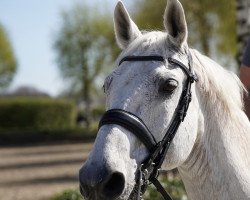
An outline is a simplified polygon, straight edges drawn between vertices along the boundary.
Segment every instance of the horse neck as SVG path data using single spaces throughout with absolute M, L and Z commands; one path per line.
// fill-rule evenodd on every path
M 229 115 L 224 114 L 223 106 L 213 104 L 209 102 L 206 95 L 200 95 L 204 97 L 200 99 L 200 105 L 204 105 L 199 112 L 200 114 L 198 136 L 195 144 L 189 158 L 187 160 L 179 169 L 182 178 L 184 183 L 190 200 L 210 199 L 217 200 L 250 199 L 250 158 L 249 154 L 250 144 L 250 123 L 242 110 L 236 110 Z

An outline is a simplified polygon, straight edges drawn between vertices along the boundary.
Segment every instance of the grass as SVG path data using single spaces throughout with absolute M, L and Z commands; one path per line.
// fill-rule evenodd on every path
M 83 200 L 83 199 L 80 193 L 78 192 L 80 191 L 69 189 L 67 190 L 66 190 L 59 194 L 57 194 L 51 197 L 49 200 Z

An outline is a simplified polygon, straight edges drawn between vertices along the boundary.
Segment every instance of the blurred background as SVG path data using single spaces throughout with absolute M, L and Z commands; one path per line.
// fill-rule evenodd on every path
M 113 27 L 113 11 L 117 1 L 113 0 L 45 0 L 41 1 L 25 0 L 0 0 L 0 178 L 0 198 L 6 200 L 76 200 L 81 199 L 78 189 L 78 170 L 87 156 L 92 146 L 97 130 L 98 121 L 105 109 L 105 100 L 102 89 L 103 81 L 106 75 L 112 70 L 114 60 L 120 52 L 115 42 Z M 181 0 L 185 10 L 189 31 L 189 45 L 207 55 L 226 68 L 238 74 L 244 48 L 250 35 L 250 0 L 243 0 Z M 123 0 L 133 19 L 142 30 L 163 30 L 163 15 L 167 0 Z M 161 177 L 167 188 L 176 200 L 186 200 L 185 190 L 177 171 L 175 170 Z M 162 199 L 152 190 L 145 194 L 145 199 Z

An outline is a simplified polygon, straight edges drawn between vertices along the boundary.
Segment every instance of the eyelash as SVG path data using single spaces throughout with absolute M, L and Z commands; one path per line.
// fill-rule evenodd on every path
M 105 79 L 103 87 L 103 92 L 106 94 L 107 89 L 109 88 L 112 82 L 113 78 L 114 77 L 109 76 Z
M 174 91 L 178 86 L 178 82 L 174 79 L 170 79 L 172 78 L 168 79 L 162 83 L 160 84 L 159 88 L 159 92 L 166 94 L 172 94 Z

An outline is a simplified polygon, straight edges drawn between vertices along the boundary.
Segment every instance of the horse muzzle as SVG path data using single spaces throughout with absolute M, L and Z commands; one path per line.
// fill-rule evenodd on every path
M 85 165 L 81 168 L 79 172 L 80 190 L 81 193 L 86 200 L 114 200 L 121 196 L 125 188 L 125 177 L 122 172 L 112 170 L 107 168 L 108 167 L 98 167 L 94 164 L 90 164 L 92 165 Z

